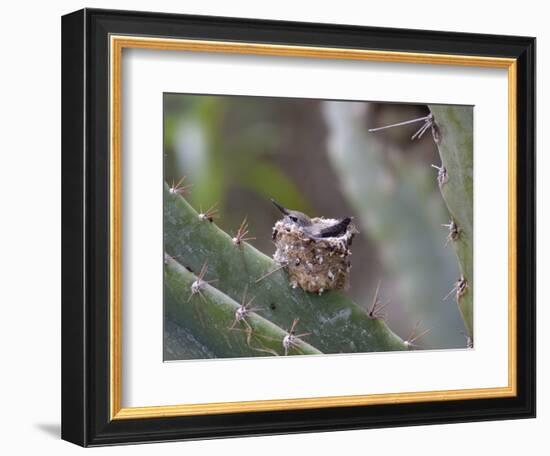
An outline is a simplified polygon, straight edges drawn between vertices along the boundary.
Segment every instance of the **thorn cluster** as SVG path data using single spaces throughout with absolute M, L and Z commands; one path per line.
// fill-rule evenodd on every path
M 235 310 L 234 320 L 232 324 L 229 328 L 229 330 L 233 330 L 237 324 L 242 322 L 246 326 L 247 339 L 247 343 L 250 347 L 251 338 L 253 330 L 250 324 L 246 319 L 250 314 L 252 312 L 259 310 L 258 308 L 254 308 L 250 307 L 255 298 L 253 297 L 247 301 L 247 295 L 248 287 L 246 287 L 244 291 L 242 300 L 240 306 Z
M 209 280 L 209 281 L 204 280 L 208 269 L 207 263 L 205 262 L 202 267 L 200 272 L 195 281 L 193 281 L 190 287 L 191 293 L 189 297 L 187 302 L 191 301 L 192 298 L 197 295 L 199 296 L 203 303 L 207 301 L 206 300 L 202 293 L 206 285 L 217 281 L 218 279 Z M 200 307 L 197 307 L 197 311 L 202 325 L 204 326 L 204 321 Z
M 419 347 L 414 343 L 417 341 L 421 338 L 425 336 L 427 334 L 433 329 L 431 328 L 425 330 L 419 334 L 417 334 L 417 332 L 420 326 L 421 322 L 422 321 L 417 321 L 417 322 L 411 332 L 407 338 L 404 342 L 405 346 L 410 349 L 410 348 L 414 348 Z
M 448 181 L 449 178 L 446 167 L 442 165 L 440 167 L 436 165 L 432 164 L 431 166 L 436 169 L 438 170 L 437 180 L 440 188 L 444 186 Z
M 249 234 L 248 226 L 247 217 L 245 217 L 242 222 L 234 237 L 232 239 L 233 244 L 237 246 L 241 246 L 243 242 L 253 240 L 257 238 L 253 237 L 247 237 L 248 232 Z
M 182 185 L 186 178 L 185 174 L 176 184 L 173 179 L 172 184 L 172 185 L 169 189 L 169 193 L 173 195 L 177 195 L 178 194 L 182 195 L 188 193 L 190 193 L 189 189 L 194 185 L 192 184 Z
M 367 313 L 371 319 L 386 319 L 386 313 L 383 311 L 390 302 L 390 301 L 385 302 L 383 305 L 379 299 L 379 292 L 381 284 L 381 280 L 377 283 L 377 287 L 373 299 L 372 304 Z
M 218 203 L 216 203 L 204 212 L 203 212 L 201 207 L 198 216 L 201 221 L 208 221 L 212 223 L 214 218 L 218 217 L 219 212 L 217 207 Z
M 455 297 L 457 302 L 459 301 L 461 297 L 465 294 L 468 287 L 467 281 L 463 275 L 460 276 L 460 277 L 455 283 L 453 287 L 449 292 L 443 299 L 444 300 L 445 300 L 454 293 L 455 293 Z
M 448 228 L 448 234 L 446 240 L 446 246 L 452 241 L 456 241 L 459 239 L 461 232 L 458 226 L 452 218 L 448 224 L 442 224 L 441 226 Z
M 202 267 L 201 270 L 196 279 L 191 285 L 190 290 L 191 288 L 191 294 L 188 299 L 188 303 L 192 298 L 192 297 L 198 294 L 204 299 L 201 293 L 207 284 L 212 283 L 217 281 L 218 279 L 209 280 L 209 281 L 203 280 L 208 270 L 207 262 L 205 262 Z
M 438 136 L 435 129 L 435 123 L 433 119 L 433 114 L 431 113 L 422 117 L 400 122 L 380 127 L 368 129 L 369 132 L 374 132 L 390 128 L 407 125 L 420 122 L 423 122 L 422 126 L 411 136 L 411 140 L 420 139 L 424 134 L 427 130 L 431 128 L 434 139 Z
M 287 334 L 283 339 L 282 343 L 284 350 L 285 356 L 287 356 L 290 349 L 294 348 L 298 346 L 298 342 L 302 336 L 303 337 L 310 335 L 312 333 L 306 333 L 296 334 L 295 329 L 300 319 L 296 318 Z

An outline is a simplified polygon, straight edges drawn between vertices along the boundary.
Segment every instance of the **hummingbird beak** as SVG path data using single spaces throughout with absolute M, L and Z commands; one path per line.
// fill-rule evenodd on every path
M 272 198 L 271 201 L 275 206 L 276 207 L 285 215 L 289 215 L 289 214 L 288 210 L 279 204 Z

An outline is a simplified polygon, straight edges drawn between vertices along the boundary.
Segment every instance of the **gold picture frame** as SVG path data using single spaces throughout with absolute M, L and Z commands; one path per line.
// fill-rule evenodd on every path
M 110 39 L 111 111 L 111 222 L 111 358 L 111 419 L 149 418 L 259 411 L 273 411 L 327 407 L 420 402 L 428 400 L 442 401 L 508 397 L 516 395 L 516 340 L 515 335 L 517 306 L 516 283 L 516 175 L 516 60 L 508 58 L 379 51 L 246 43 L 143 37 L 133 37 L 112 35 Z M 147 49 L 152 50 L 239 54 L 309 58 L 356 60 L 495 68 L 507 69 L 509 102 L 508 111 L 508 155 L 509 183 L 508 210 L 509 253 L 508 328 L 508 387 L 366 395 L 340 396 L 293 399 L 142 407 L 121 407 L 122 374 L 121 369 L 121 300 L 122 281 L 121 258 L 122 211 L 121 204 L 121 174 L 122 146 L 121 141 L 122 53 L 124 49 Z

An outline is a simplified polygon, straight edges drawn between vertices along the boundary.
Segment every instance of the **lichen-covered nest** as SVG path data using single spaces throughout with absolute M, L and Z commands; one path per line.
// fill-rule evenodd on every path
M 358 232 L 353 225 L 349 224 L 344 234 L 338 236 L 320 238 L 308 235 L 307 231 L 295 223 L 289 222 L 286 218 L 276 222 L 273 228 L 273 239 L 276 246 L 276 250 L 273 256 L 274 260 L 280 264 L 286 266 L 291 286 L 295 288 L 299 287 L 308 292 L 321 294 L 328 290 L 346 288 L 349 284 L 349 275 L 351 267 L 351 247 L 353 236 Z M 315 218 L 311 221 L 316 225 L 328 227 L 337 223 L 336 219 Z

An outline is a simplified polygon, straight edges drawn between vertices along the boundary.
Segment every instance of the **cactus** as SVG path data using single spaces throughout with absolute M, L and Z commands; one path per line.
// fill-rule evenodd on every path
M 441 160 L 441 165 L 439 173 L 439 182 L 442 195 L 450 214 L 449 229 L 449 240 L 453 246 L 459 261 L 461 276 L 457 280 L 452 290 L 465 323 L 469 338 L 469 345 L 473 340 L 473 108 L 466 106 L 429 105 L 429 108 L 434 118 L 433 136 L 438 148 Z
M 239 242 L 235 235 L 231 236 L 218 228 L 214 222 L 196 212 L 181 195 L 172 191 L 165 183 L 164 202 L 164 246 L 166 254 L 165 270 L 166 318 L 187 330 L 193 337 L 217 356 L 231 357 L 281 353 L 280 336 L 291 328 L 295 319 L 299 319 L 298 332 L 308 332 L 307 343 L 298 348 L 305 353 L 339 353 L 407 350 L 407 345 L 389 329 L 383 320 L 369 317 L 366 311 L 337 291 L 331 291 L 319 296 L 291 287 L 286 272 L 271 259 L 244 241 Z M 255 298 L 254 305 L 260 309 L 254 317 L 253 336 L 248 344 L 246 331 L 238 331 L 234 335 L 228 328 L 246 287 Z M 205 263 L 209 264 L 206 280 L 218 279 L 214 284 L 205 285 L 201 291 L 205 299 L 195 295 L 188 303 L 191 291 L 190 287 L 196 277 L 191 271 L 199 272 Z M 203 309 L 202 323 L 199 312 Z M 258 352 L 257 348 L 269 350 Z
M 164 354 L 163 359 L 166 361 L 182 359 L 206 359 L 215 358 L 216 356 L 209 348 L 197 341 L 189 331 L 184 328 L 179 326 L 168 320 L 164 323 L 164 343 L 163 350 Z
M 367 111 L 358 111 L 358 106 L 347 102 L 326 102 L 323 107 L 329 129 L 328 154 L 338 176 L 344 193 L 359 216 L 359 228 L 377 243 L 383 264 L 391 279 L 395 282 L 399 299 L 405 310 L 420 317 L 424 325 L 433 328 L 425 340 L 427 344 L 440 348 L 464 347 L 464 337 L 460 334 L 463 324 L 458 310 L 441 302 L 458 273 L 455 259 L 450 249 L 444 249 L 446 232 L 440 226 L 445 216 L 445 208 L 438 193 L 434 191 L 431 170 L 422 163 L 417 163 L 405 157 L 389 144 L 385 143 L 380 134 L 366 132 L 365 115 L 368 121 L 371 117 L 370 106 L 366 106 Z
M 236 314 L 241 305 L 207 283 L 193 294 L 192 288 L 198 277 L 189 271 L 172 258 L 166 254 L 165 263 L 165 308 L 170 321 L 182 322 L 184 330 L 216 357 L 229 357 L 237 353 L 241 356 L 276 355 L 284 352 L 283 342 L 287 332 L 263 318 L 253 309 L 241 321 L 237 321 Z M 288 354 L 320 354 L 321 352 L 302 340 L 298 339 L 294 348 Z M 189 351 L 186 355 L 191 356 L 197 354 Z M 199 354 L 204 357 L 204 353 Z

